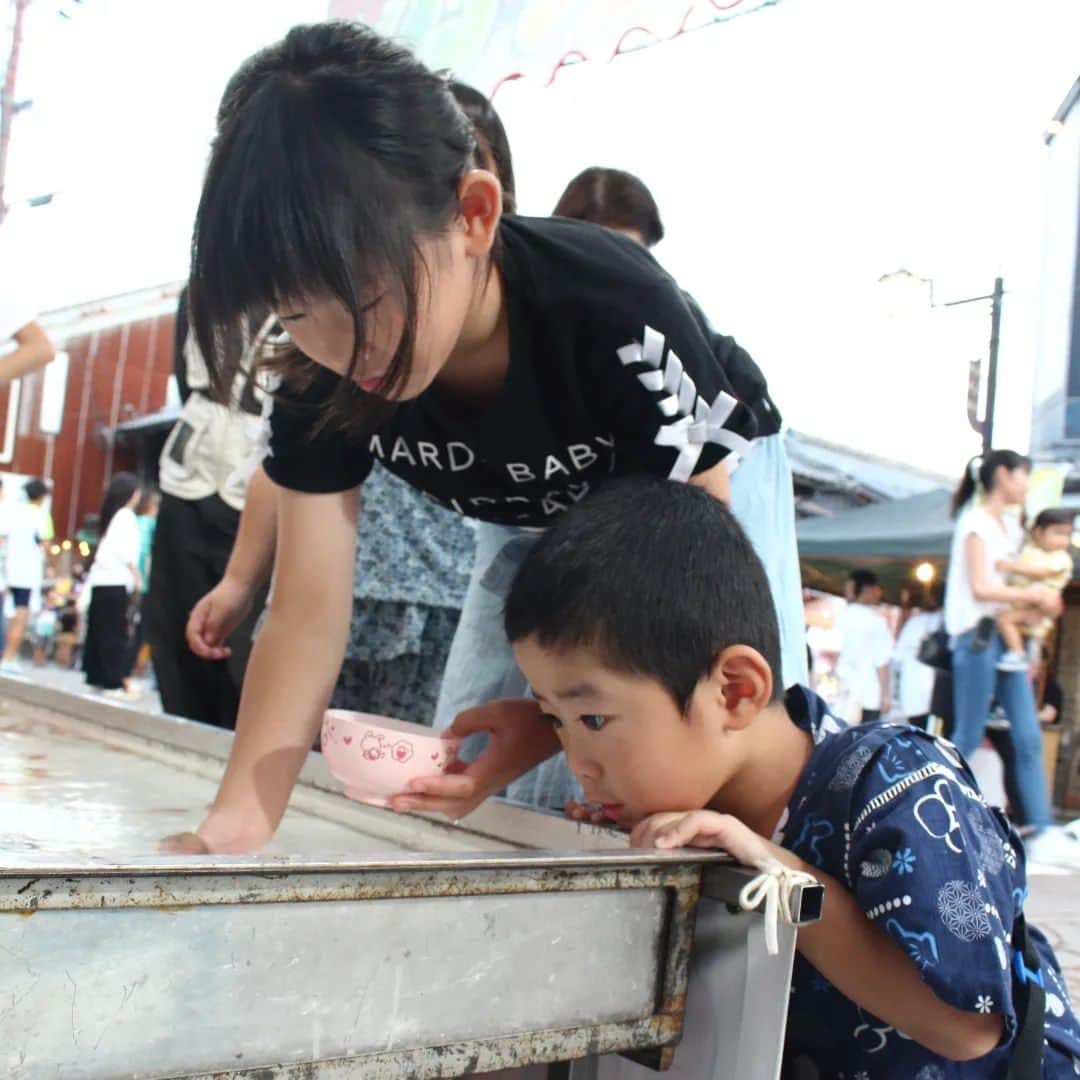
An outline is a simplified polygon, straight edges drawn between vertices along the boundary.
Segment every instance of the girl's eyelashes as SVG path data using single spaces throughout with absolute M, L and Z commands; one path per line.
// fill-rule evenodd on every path
M 550 723 L 553 727 L 558 728 L 562 727 L 562 722 L 558 717 L 553 714 L 547 713 L 542 714 L 543 718 Z
M 280 322 L 287 323 L 295 322 L 306 317 L 303 313 L 298 313 L 300 314 L 279 315 L 278 318 Z

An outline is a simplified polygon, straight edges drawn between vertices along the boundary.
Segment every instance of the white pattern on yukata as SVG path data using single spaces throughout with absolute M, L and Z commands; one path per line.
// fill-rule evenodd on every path
M 1009 942 L 1027 891 L 1022 844 L 999 813 L 985 805 L 968 768 L 948 745 L 915 728 L 889 723 L 866 724 L 822 736 L 823 724 L 834 724 L 817 696 L 801 689 L 789 693 L 785 702 L 794 721 L 815 735 L 815 748 L 788 807 L 788 816 L 779 842 L 847 886 L 867 916 L 901 947 L 937 996 L 957 1009 L 1002 1014 L 1007 1031 L 1003 1045 L 974 1062 L 954 1062 L 940 1058 L 854 1005 L 800 956 L 795 960 L 785 1059 L 819 1078 L 864 1073 L 875 1080 L 909 1080 L 913 1077 L 977 1080 L 1004 1075 L 1018 1023 L 1013 999 L 1021 977 Z M 1041 977 L 1048 988 L 1042 1079 L 1073 1077 L 1073 1055 L 1080 1055 L 1080 1030 L 1051 948 L 1036 928 L 1027 929 L 1040 960 Z

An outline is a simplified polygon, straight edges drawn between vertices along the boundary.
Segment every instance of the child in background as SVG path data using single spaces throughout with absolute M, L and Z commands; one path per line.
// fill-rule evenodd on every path
M 1029 538 L 1015 561 L 1001 560 L 998 569 L 1009 574 L 1008 585 L 1021 588 L 1036 585 L 1059 593 L 1063 591 L 1073 577 L 1073 559 L 1070 551 L 1075 511 L 1060 507 L 1041 511 L 1030 530 Z M 1007 648 L 996 667 L 1003 671 L 1024 671 L 1031 665 L 1024 646 L 1024 637 L 1036 642 L 1044 640 L 1053 626 L 1053 620 L 1046 617 L 1040 608 L 1029 605 L 1004 607 L 996 616 L 998 630 Z
M 59 613 L 58 620 L 58 632 L 56 636 L 56 643 L 55 660 L 58 666 L 69 670 L 73 665 L 74 653 L 79 641 L 79 616 L 75 598 L 69 594 Z
M 666 481 L 637 478 L 611 484 L 562 516 L 527 557 L 507 597 L 506 629 L 536 699 L 492 703 L 457 720 L 455 735 L 486 728 L 498 740 L 529 730 L 536 750 L 545 724 L 550 728 L 549 750 L 560 745 L 597 812 L 630 828 L 636 847 L 721 847 L 749 867 L 775 860 L 792 871 L 813 873 L 826 887 L 822 921 L 799 930 L 785 1047 L 785 1077 L 958 1078 L 1065 1078 L 1080 1072 L 1080 1036 L 1058 963 L 1042 934 L 1024 923 L 1025 872 L 1023 846 L 1001 816 L 985 806 L 968 767 L 949 744 L 907 725 L 876 722 L 849 727 L 829 714 L 821 700 L 805 688 L 780 689 L 777 623 L 762 566 L 726 507 L 703 491 Z M 394 797 L 395 807 L 437 808 L 460 817 L 477 794 L 480 761 L 461 774 L 413 781 L 429 797 Z M 486 792 L 504 776 L 483 777 Z
M 61 598 L 55 589 L 50 589 L 44 596 L 41 607 L 34 618 L 32 629 L 33 663 L 35 667 L 43 667 L 52 653 L 57 632 L 58 620 L 57 610 L 61 603 Z

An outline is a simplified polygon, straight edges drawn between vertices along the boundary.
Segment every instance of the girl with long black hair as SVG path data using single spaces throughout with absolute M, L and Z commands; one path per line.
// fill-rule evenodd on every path
M 274 310 L 292 341 L 275 365 L 280 376 L 267 459 L 269 515 L 249 498 L 234 559 L 194 631 L 205 645 L 221 648 L 274 558 L 275 592 L 248 669 L 234 747 L 218 797 L 197 838 L 204 850 L 246 850 L 266 842 L 276 827 L 341 665 L 348 623 L 361 485 L 376 461 L 447 507 L 479 521 L 477 558 L 444 685 L 442 716 L 526 689 L 516 670 L 509 679 L 500 610 L 512 573 L 547 524 L 614 474 L 645 473 L 692 483 L 728 500 L 728 455 L 746 454 L 756 421 L 736 396 L 680 289 L 642 247 L 607 230 L 579 222 L 504 216 L 501 184 L 478 160 L 474 130 L 443 77 L 426 69 L 406 50 L 358 24 L 332 22 L 297 28 L 243 65 L 226 89 L 195 228 L 190 286 L 192 323 L 216 384 L 226 392 L 243 351 L 237 330 L 250 310 Z M 501 787 L 503 778 L 548 757 L 556 743 L 542 723 L 518 723 L 496 707 L 468 712 L 455 727 L 499 728 L 499 735 L 468 771 L 396 803 L 452 811 Z
M 134 510 L 141 497 L 137 479 L 132 473 L 122 472 L 114 476 L 107 487 L 100 514 L 100 538 L 85 586 L 91 590 L 82 668 L 88 685 L 116 697 L 131 697 L 127 683 L 130 672 L 129 609 L 131 598 L 138 595 L 142 585 L 138 567 L 141 550 L 141 534 Z

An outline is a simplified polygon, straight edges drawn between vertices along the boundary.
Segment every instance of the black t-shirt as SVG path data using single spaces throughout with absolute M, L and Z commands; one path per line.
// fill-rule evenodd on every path
M 496 523 L 543 527 L 610 476 L 643 473 L 685 480 L 714 466 L 730 452 L 744 453 L 757 428 L 751 411 L 737 400 L 706 335 L 674 281 L 641 246 L 606 229 L 567 219 L 506 217 L 500 225 L 500 269 L 505 286 L 511 355 L 504 384 L 493 402 L 472 408 L 443 398 L 436 386 L 397 406 L 375 434 L 363 439 L 329 428 L 314 434 L 320 412 L 310 404 L 324 399 L 338 377 L 321 374 L 309 389 L 294 398 L 281 391 L 273 409 L 270 455 L 263 464 L 274 482 L 289 489 L 323 493 L 350 489 L 364 481 L 375 458 L 412 485 L 467 516 Z M 363 408 L 363 392 L 356 388 L 357 406 Z
M 778 434 L 782 428 L 782 416 L 769 394 L 767 381 L 763 373 L 747 351 L 738 345 L 734 338 L 716 332 L 700 307 L 690 294 L 683 293 L 688 305 L 702 327 L 709 341 L 715 358 L 724 371 L 736 397 L 750 408 L 757 424 L 756 437 L 760 438 Z

